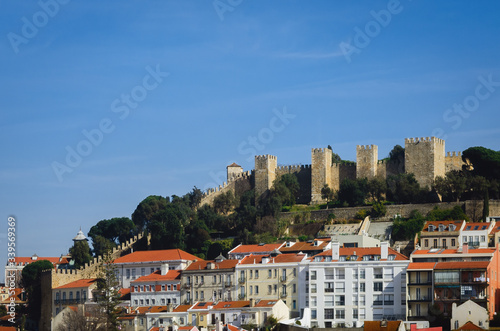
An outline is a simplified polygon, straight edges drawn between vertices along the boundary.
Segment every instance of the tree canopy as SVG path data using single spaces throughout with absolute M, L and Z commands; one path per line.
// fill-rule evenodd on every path
M 41 308 L 41 277 L 42 271 L 47 270 L 53 269 L 53 265 L 50 261 L 46 260 L 40 260 L 30 263 L 23 268 L 22 273 L 22 285 L 25 290 L 27 294 L 28 308 L 28 313 L 31 318 L 36 321 L 40 320 Z

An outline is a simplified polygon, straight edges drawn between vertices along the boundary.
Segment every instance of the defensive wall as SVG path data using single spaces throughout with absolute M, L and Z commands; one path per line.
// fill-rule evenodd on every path
M 301 188 L 297 203 L 304 204 L 316 204 L 325 202 L 321 195 L 321 190 L 326 184 L 335 191 L 339 190 L 341 182 L 345 179 L 367 178 L 371 179 L 377 177 L 385 179 L 389 176 L 405 173 L 413 173 L 420 186 L 430 188 L 434 180 L 438 176 L 444 177 L 446 172 L 453 170 L 461 170 L 463 164 L 461 152 L 449 152 L 445 155 L 445 141 L 435 137 L 424 137 L 420 138 L 405 138 L 405 155 L 396 160 L 378 160 L 378 145 L 356 145 L 356 162 L 334 162 L 332 157 L 333 153 L 330 148 L 311 148 L 311 165 L 290 165 L 278 166 L 278 157 L 273 155 L 255 155 L 255 168 L 251 171 L 244 172 L 240 166 L 234 163 L 227 167 L 227 181 L 216 188 L 207 190 L 201 204 L 212 204 L 215 197 L 230 190 L 239 196 L 244 190 L 255 189 L 256 201 L 268 193 L 276 179 L 285 174 L 296 174 Z

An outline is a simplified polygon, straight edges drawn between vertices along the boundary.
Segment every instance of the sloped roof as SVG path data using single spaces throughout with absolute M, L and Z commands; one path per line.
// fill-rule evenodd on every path
M 440 262 L 436 263 L 435 269 L 486 269 L 490 263 L 490 261 L 459 261 L 455 262 L 451 261 L 453 262 Z
M 297 242 L 290 247 L 286 247 L 286 245 L 280 248 L 280 251 L 284 253 L 292 251 L 300 251 L 305 252 L 323 250 L 328 244 L 331 240 L 329 239 L 316 239 L 312 242 Z M 316 240 L 320 244 L 316 246 L 314 244 Z
M 249 307 L 250 305 L 250 301 L 221 301 L 214 306 L 213 309 L 233 309 L 238 308 Z
M 454 225 L 456 227 L 454 230 L 450 230 L 453 232 L 454 231 L 459 231 L 461 227 L 464 220 L 451 220 L 447 221 L 426 221 L 423 228 L 422 232 L 439 232 L 438 229 L 439 225 L 444 225 L 445 229 L 445 231 L 450 231 L 449 227 L 450 225 Z M 429 225 L 433 225 L 436 229 L 435 231 L 429 231 Z
M 285 244 L 283 243 L 277 243 L 279 244 L 275 244 L 253 245 L 240 245 L 236 247 L 229 252 L 229 254 L 245 254 L 264 252 L 271 252 L 275 249 L 279 249 Z
M 173 309 L 173 312 L 185 312 L 189 311 L 187 310 L 193 306 L 191 305 L 181 305 L 177 306 L 177 307 Z
M 184 270 L 203 270 L 207 269 L 207 265 L 210 263 L 214 263 L 215 267 L 214 269 L 231 269 L 235 267 L 238 263 L 238 260 L 231 259 L 227 259 L 220 262 L 215 262 L 214 260 L 206 261 L 208 260 L 203 260 L 195 262 L 194 262 L 188 267 Z
M 262 264 L 262 259 L 267 257 L 269 260 L 268 264 L 277 263 L 282 263 L 299 262 L 303 260 L 306 256 L 305 254 L 282 254 L 272 257 L 268 254 L 262 255 L 256 255 L 250 254 L 243 258 L 240 262 L 241 265 L 250 264 Z
M 54 264 L 54 265 L 65 264 L 69 263 L 68 259 L 67 258 L 55 257 L 37 257 L 35 254 L 35 258 L 34 260 L 32 255 L 32 257 L 15 257 L 14 263 L 17 264 L 22 263 L 23 265 L 43 260 L 47 260 Z
M 402 321 L 383 321 L 387 323 L 387 325 L 386 326 L 382 326 L 382 321 L 365 321 L 364 324 L 364 331 L 397 331 Z
M 442 250 L 430 249 L 428 250 L 416 250 L 411 254 L 414 255 L 435 254 L 443 254 L 441 255 L 450 254 L 465 254 L 463 253 L 457 249 L 446 249 Z M 469 254 L 483 254 L 494 253 L 496 249 L 492 248 L 474 248 L 476 249 L 469 248 L 468 253 Z
M 90 279 L 82 279 L 74 281 L 64 285 L 60 286 L 54 289 L 74 288 L 90 287 L 91 285 L 95 283 L 97 279 L 96 278 L 92 278 Z
M 350 248 L 340 247 L 339 250 L 339 256 L 357 256 L 356 261 L 362 261 L 362 257 L 366 255 L 381 255 L 381 247 L 348 247 Z M 402 260 L 409 260 L 409 258 L 402 254 L 389 247 L 388 250 L 388 255 L 395 255 L 395 260 L 401 261 Z M 332 249 L 325 251 L 314 256 L 313 255 L 313 259 L 317 257 L 328 256 L 332 256 Z
M 161 275 L 161 271 L 158 270 L 148 275 L 143 276 L 131 282 L 132 283 L 144 282 L 163 281 L 167 281 L 180 280 L 181 275 L 181 271 L 179 270 L 169 270 L 165 275 Z
M 458 328 L 457 330 L 485 330 L 480 327 L 476 325 L 470 321 L 468 321 L 468 322 Z
M 183 260 L 197 261 L 201 260 L 201 259 L 180 249 L 171 249 L 167 250 L 160 250 L 140 251 L 136 251 L 116 259 L 113 261 L 115 264 L 122 263 L 128 263 L 151 262 L 163 262 Z
M 242 167 L 234 162 L 226 167 L 229 167 L 227 168 L 232 167 Z
M 408 267 L 407 270 L 433 270 L 436 264 L 436 262 L 411 262 Z

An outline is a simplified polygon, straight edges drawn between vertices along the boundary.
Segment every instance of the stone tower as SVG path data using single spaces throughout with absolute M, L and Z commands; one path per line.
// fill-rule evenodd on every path
M 243 168 L 239 165 L 233 162 L 232 164 L 227 166 L 227 181 L 228 183 L 243 173 Z
M 261 196 L 267 193 L 270 188 L 272 187 L 273 183 L 276 178 L 277 157 L 272 155 L 256 155 L 255 158 L 255 198 L 257 203 Z
M 356 150 L 356 178 L 366 178 L 371 179 L 377 176 L 378 159 L 378 146 L 374 145 L 357 145 Z
M 445 173 L 445 144 L 444 140 L 434 137 L 428 137 L 424 138 L 405 138 L 405 172 L 414 174 L 421 187 L 430 188 L 434 179 L 438 176 L 444 177 Z
M 326 183 L 332 188 L 332 169 L 332 150 L 328 148 L 313 148 L 312 151 L 311 162 L 312 160 L 311 169 L 311 203 L 320 203 L 324 201 L 321 197 L 321 190 Z

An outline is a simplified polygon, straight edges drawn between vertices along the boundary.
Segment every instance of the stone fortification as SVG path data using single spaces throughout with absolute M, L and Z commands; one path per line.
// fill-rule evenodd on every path
M 244 172 L 240 166 L 234 163 L 227 167 L 228 182 L 215 189 L 208 190 L 203 198 L 202 203 L 213 203 L 213 199 L 221 193 L 231 190 L 238 196 L 245 190 L 255 189 L 256 202 L 271 189 L 274 181 L 284 174 L 296 174 L 301 188 L 297 202 L 303 204 L 311 203 L 315 204 L 325 202 L 321 197 L 321 190 L 326 184 L 335 191 L 339 190 L 340 184 L 344 179 L 366 178 L 371 179 L 377 177 L 384 179 L 390 176 L 405 173 L 413 173 L 416 179 L 422 187 L 430 188 L 436 176 L 445 176 L 445 173 L 451 170 L 460 170 L 463 164 L 461 152 L 453 152 L 445 155 L 445 141 L 435 137 L 427 137 L 423 138 L 405 138 L 405 154 L 397 160 L 378 160 L 378 145 L 357 145 L 356 150 L 356 163 L 332 163 L 332 150 L 328 148 L 311 148 L 311 165 L 277 166 L 277 156 L 269 155 L 261 155 L 255 156 L 255 170 L 251 172 Z
M 438 176 L 444 177 L 445 173 L 445 141 L 435 137 L 428 137 L 424 138 L 405 138 L 405 172 L 414 174 L 421 187 L 425 187 L 430 188 L 434 179 Z
M 378 160 L 378 145 L 358 145 L 356 148 L 356 178 L 366 178 L 371 179 L 377 176 Z

